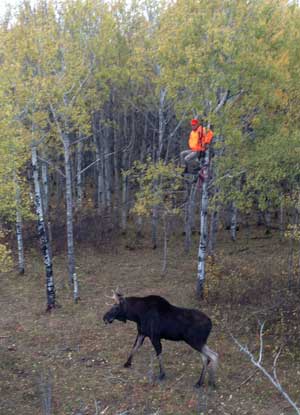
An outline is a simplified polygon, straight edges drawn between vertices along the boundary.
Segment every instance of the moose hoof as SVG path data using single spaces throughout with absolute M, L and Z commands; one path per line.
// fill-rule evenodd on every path
M 130 368 L 131 366 L 131 362 L 128 362 L 128 361 L 124 364 L 124 368 Z
M 158 377 L 159 381 L 161 381 L 165 379 L 166 377 L 165 373 L 161 373 Z
M 208 384 L 212 389 L 216 389 L 216 383 L 213 381 L 209 381 Z
M 195 389 L 200 389 L 202 387 L 203 383 L 201 382 L 202 383 L 197 382 L 194 386 Z

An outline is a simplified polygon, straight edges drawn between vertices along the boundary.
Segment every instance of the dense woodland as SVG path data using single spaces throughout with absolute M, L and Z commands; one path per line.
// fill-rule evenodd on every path
M 25 0 L 16 9 L 7 9 L 0 22 L 0 260 L 2 275 L 17 269 L 26 283 L 32 247 L 43 257 L 47 310 L 51 312 L 57 305 L 55 257 L 66 251 L 67 263 L 64 272 L 75 302 L 81 298 L 83 268 L 78 272 L 77 255 L 84 246 L 107 244 L 127 235 L 127 249 L 134 250 L 147 239 L 161 261 L 161 272 L 168 277 L 170 239 L 177 235 L 182 255 L 196 260 L 194 272 L 194 290 L 200 300 L 206 297 L 212 264 L 217 260 L 215 249 L 220 233 L 227 228 L 233 245 L 238 243 L 240 228 L 249 240 L 251 226 L 262 225 L 266 236 L 276 233 L 284 249 L 287 260 L 283 267 L 282 292 L 300 293 L 299 261 L 300 159 L 300 7 L 297 1 L 273 0 L 138 0 L 134 1 L 66 0 L 62 2 L 39 0 L 33 4 Z M 207 153 L 208 165 L 205 177 L 200 181 L 183 175 L 179 160 L 180 152 L 186 148 L 190 129 L 189 120 L 199 116 L 214 132 L 214 140 Z M 196 232 L 198 249 L 192 244 Z M 121 278 L 115 284 L 124 285 Z

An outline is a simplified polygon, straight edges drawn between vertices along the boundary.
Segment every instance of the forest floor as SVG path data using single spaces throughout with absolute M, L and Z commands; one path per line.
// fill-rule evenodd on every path
M 67 263 L 65 253 L 54 256 L 54 265 L 57 299 L 61 306 L 50 313 L 45 313 L 45 276 L 39 252 L 32 250 L 27 253 L 27 268 L 24 277 L 12 272 L 1 276 L 0 291 L 0 414 L 45 415 L 142 415 L 159 414 L 192 415 L 196 414 L 229 415 L 289 415 L 294 413 L 287 402 L 239 350 L 232 340 L 233 335 L 257 356 L 259 351 L 259 321 L 265 321 L 263 365 L 270 371 L 278 349 L 282 347 L 277 369 L 278 378 L 291 397 L 300 404 L 300 348 L 299 344 L 300 322 L 299 289 L 287 290 L 288 241 L 280 242 L 277 233 L 267 237 L 262 228 L 256 228 L 249 233 L 241 230 L 235 243 L 231 242 L 228 233 L 219 234 L 215 258 L 208 263 L 206 299 L 200 302 L 195 295 L 198 235 L 194 235 L 193 246 L 189 254 L 184 253 L 182 236 L 173 237 L 170 242 L 167 275 L 161 276 L 162 254 L 160 249 L 153 250 L 148 239 L 143 239 L 135 246 L 132 235 L 120 237 L 117 241 L 95 248 L 78 246 L 77 261 L 81 301 L 74 305 L 67 281 Z M 198 353 L 182 342 L 163 342 L 163 356 L 167 377 L 162 383 L 157 380 L 158 365 L 148 339 L 136 355 L 131 369 L 122 368 L 136 335 L 136 324 L 116 322 L 106 327 L 101 319 L 110 301 L 107 297 L 117 286 L 127 295 L 160 294 L 176 305 L 201 309 L 212 318 L 214 326 L 207 345 L 219 353 L 220 363 L 215 391 L 206 385 L 198 391 L 193 386 L 200 374 L 202 362 Z

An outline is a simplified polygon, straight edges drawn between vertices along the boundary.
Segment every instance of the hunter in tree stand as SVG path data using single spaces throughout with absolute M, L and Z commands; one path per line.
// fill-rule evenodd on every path
M 189 173 L 189 167 L 193 165 L 195 167 L 191 173 L 197 173 L 203 165 L 204 160 L 205 152 L 211 142 L 213 138 L 213 132 L 209 129 L 205 128 L 198 119 L 192 119 L 190 123 L 192 130 L 190 134 L 188 143 L 189 149 L 181 152 L 180 155 L 181 166 L 185 168 L 183 173 L 185 174 Z

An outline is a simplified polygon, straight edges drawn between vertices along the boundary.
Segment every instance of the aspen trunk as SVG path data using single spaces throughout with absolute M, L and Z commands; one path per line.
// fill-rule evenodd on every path
M 43 209 L 45 217 L 47 217 L 49 208 L 49 191 L 48 172 L 48 168 L 47 163 L 43 162 L 41 164 L 42 184 L 42 197 L 43 197 L 42 201 L 43 205 Z M 44 154 L 43 157 L 44 159 Z
M 43 210 L 41 189 L 39 179 L 38 161 L 37 154 L 37 150 L 34 145 L 32 148 L 32 164 L 34 184 L 35 194 L 35 203 L 36 211 L 38 219 L 38 234 L 40 239 L 41 247 L 43 255 L 46 272 L 46 283 L 47 305 L 47 311 L 51 311 L 51 309 L 55 307 L 55 291 L 53 271 L 52 262 L 49 248 L 49 244 L 47 236 Z
M 280 213 L 279 217 L 280 223 L 279 222 L 280 236 L 280 241 L 283 241 L 284 239 L 284 227 L 285 229 L 284 222 L 284 198 L 282 194 L 281 198 L 280 207 Z
M 49 254 L 52 262 L 52 248 L 51 225 L 49 214 L 49 184 L 48 171 L 48 167 L 47 163 L 43 162 L 41 164 L 42 187 L 42 203 L 44 215 L 44 220 L 46 224 L 47 221 L 47 225 L 46 230 L 48 239 L 49 247 Z M 42 157 L 45 158 L 45 154 L 42 154 Z
M 162 88 L 160 89 L 159 102 L 158 119 L 159 123 L 158 128 L 158 142 L 157 157 L 157 161 L 159 161 L 162 155 L 163 148 L 164 144 L 164 135 L 166 123 L 165 121 L 164 110 L 165 105 L 166 89 Z
M 73 285 L 73 297 L 75 302 L 77 302 L 79 298 L 78 293 L 78 285 L 77 278 L 75 278 L 75 262 L 74 245 L 73 222 L 73 206 L 72 183 L 71 161 L 70 158 L 70 139 L 68 133 L 65 133 L 63 137 L 64 149 L 65 168 L 66 186 L 66 210 L 67 232 L 67 240 L 68 262 L 68 267 L 69 281 L 70 285 Z
M 166 93 L 166 89 L 161 88 L 159 96 L 158 119 L 158 142 L 156 154 L 154 151 L 155 157 L 155 161 L 159 162 L 161 158 L 164 143 L 163 138 L 164 140 L 165 122 L 164 113 L 164 109 Z M 152 245 L 154 249 L 157 247 L 157 232 L 159 216 L 159 212 L 158 207 L 154 207 L 152 214 Z M 159 75 L 160 73 L 160 67 L 158 64 L 156 68 Z M 154 193 L 158 184 L 157 182 L 154 182 Z M 155 140 L 153 140 L 153 144 L 155 147 Z
M 168 249 L 168 227 L 169 229 L 168 223 L 168 219 L 166 214 L 164 214 L 163 217 L 163 223 L 164 241 L 163 260 L 162 273 L 163 275 L 166 273 L 167 269 L 167 265 Z
M 236 206 L 234 202 L 232 202 L 231 207 L 231 220 L 230 227 L 231 237 L 232 241 L 236 241 L 237 222 L 237 210 Z
M 213 255 L 215 247 L 217 235 L 219 220 L 219 212 L 217 207 L 213 212 L 211 216 L 210 229 L 210 234 L 208 248 L 208 253 L 209 255 Z
M 137 239 L 141 237 L 142 235 L 143 219 L 143 217 L 141 216 L 137 216 L 136 221 L 136 237 Z
M 20 189 L 16 173 L 14 171 L 14 178 L 16 186 L 16 234 L 17 238 L 18 258 L 18 266 L 19 274 L 24 274 L 25 270 L 24 248 L 23 239 L 23 224 L 22 220 L 21 203 Z
M 187 184 L 187 189 L 188 197 L 186 202 L 185 211 L 185 252 L 188 253 L 191 247 L 191 237 L 194 223 L 195 205 L 195 199 L 197 187 L 197 183 L 195 183 L 190 186 L 191 185 Z
M 210 222 L 209 242 L 208 245 L 208 255 L 212 256 L 214 253 L 218 229 L 219 221 L 219 213 L 220 205 L 218 201 L 219 187 L 214 187 L 213 190 L 213 197 L 217 199 L 214 209 L 211 215 Z M 211 168 L 211 175 L 212 181 L 214 181 L 217 175 L 215 168 Z
M 93 138 L 95 146 L 96 158 L 97 162 L 96 163 L 97 188 L 96 191 L 96 206 L 98 215 L 100 215 L 103 210 L 105 205 L 104 196 L 104 174 L 103 167 L 104 157 L 101 151 L 99 142 L 95 132 L 94 131 Z
M 108 212 L 110 217 L 111 217 L 112 204 L 112 172 L 111 157 L 108 155 L 112 152 L 111 151 L 109 143 L 109 129 L 107 126 L 104 130 L 104 136 L 103 134 L 104 142 L 104 154 L 100 154 L 103 158 L 104 166 L 104 175 L 105 183 L 104 181 L 105 187 L 105 200 L 106 208 Z
M 76 165 L 77 170 L 76 177 L 76 189 L 77 203 L 77 207 L 80 211 L 81 210 L 82 206 L 83 195 L 82 174 L 81 172 L 82 168 L 82 158 L 83 142 L 80 140 L 77 144 L 76 151 L 77 167 Z M 82 138 L 81 135 L 80 138 Z
M 204 169 L 204 176 L 202 186 L 202 193 L 200 215 L 200 239 L 198 253 L 198 264 L 197 281 L 196 292 L 199 297 L 203 299 L 204 293 L 204 289 L 206 274 L 206 253 L 208 242 L 208 204 L 209 200 L 208 193 L 209 170 L 210 152 L 209 147 L 205 152 Z
M 264 218 L 265 216 L 266 232 L 264 233 L 269 234 L 271 233 L 271 213 L 269 209 L 269 208 L 265 211 Z M 268 202 L 268 205 L 270 205 L 270 202 Z
M 113 133 L 114 144 L 113 153 L 113 158 L 114 180 L 114 193 L 113 216 L 113 221 L 114 227 L 119 227 L 120 205 L 120 175 L 119 160 L 120 138 L 117 133 L 116 128 L 114 128 Z
M 158 219 L 158 207 L 154 207 L 152 211 L 151 226 L 152 244 L 153 249 L 156 249 L 157 247 L 157 237 Z
M 295 236 L 296 230 L 298 227 L 298 211 L 296 208 L 293 215 L 292 227 L 293 226 L 289 240 L 289 244 L 288 263 L 288 289 L 291 290 L 292 288 L 293 279 L 294 275 L 294 266 L 295 246 Z
M 121 184 L 122 182 L 122 192 L 121 223 L 121 227 L 122 233 L 125 233 L 127 228 L 128 205 L 129 198 L 128 189 L 129 184 L 128 183 L 128 176 L 125 174 L 123 174 Z M 123 157 L 122 167 L 124 171 L 128 169 L 127 162 L 127 152 L 124 152 Z

